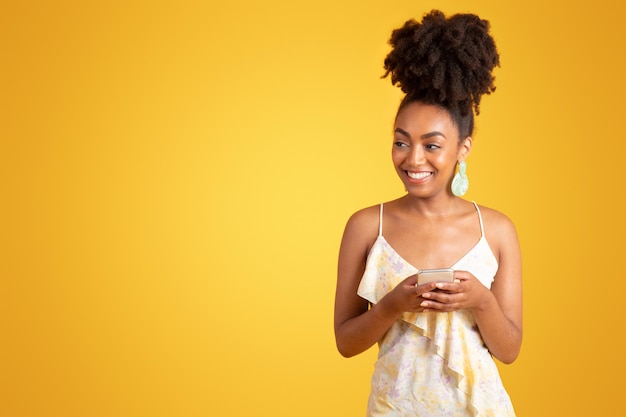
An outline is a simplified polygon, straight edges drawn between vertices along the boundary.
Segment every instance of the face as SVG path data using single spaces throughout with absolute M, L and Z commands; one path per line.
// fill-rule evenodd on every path
M 472 140 L 470 136 L 459 142 L 459 133 L 447 110 L 435 105 L 430 105 L 418 102 L 414 102 L 404 107 L 398 114 L 394 128 L 394 139 L 392 151 L 392 157 L 395 168 L 406 189 L 411 196 L 430 197 L 443 193 L 451 194 L 450 185 L 457 162 L 464 160 L 470 152 Z

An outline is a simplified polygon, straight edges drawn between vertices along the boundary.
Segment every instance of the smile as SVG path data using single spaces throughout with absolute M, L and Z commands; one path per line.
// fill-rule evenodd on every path
M 423 179 L 432 175 L 432 172 L 408 172 L 407 170 L 407 175 L 412 179 L 419 180 Z

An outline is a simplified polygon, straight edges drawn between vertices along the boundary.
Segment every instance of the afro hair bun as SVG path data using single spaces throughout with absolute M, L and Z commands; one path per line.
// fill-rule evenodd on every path
M 404 93 L 412 98 L 456 110 L 465 116 L 473 110 L 478 115 L 481 96 L 495 91 L 493 72 L 494 66 L 499 66 L 499 55 L 493 38 L 489 33 L 490 23 L 472 14 L 456 14 L 447 18 L 441 11 L 434 10 L 425 14 L 421 22 L 412 19 L 405 22 L 403 26 L 394 30 L 389 40 L 392 50 L 384 60 L 385 73 L 383 78 L 391 75 L 391 84 L 399 86 Z

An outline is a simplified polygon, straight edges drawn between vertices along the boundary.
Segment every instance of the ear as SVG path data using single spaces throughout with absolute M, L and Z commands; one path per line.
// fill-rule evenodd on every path
M 458 158 L 457 158 L 459 162 L 465 160 L 469 155 L 471 151 L 472 147 L 473 140 L 471 136 L 468 136 L 460 143 L 459 147 Z

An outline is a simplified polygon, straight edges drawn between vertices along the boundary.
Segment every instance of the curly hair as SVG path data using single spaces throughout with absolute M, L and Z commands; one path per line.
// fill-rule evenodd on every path
M 421 23 L 413 19 L 406 21 L 403 26 L 394 30 L 389 40 L 392 50 L 384 60 L 385 73 L 382 78 L 391 75 L 392 85 L 398 85 L 405 94 L 399 110 L 413 101 L 419 101 L 440 106 L 448 110 L 457 124 L 461 134 L 472 135 L 474 114 L 479 115 L 481 95 L 495 92 L 493 68 L 499 65 L 499 56 L 493 37 L 489 34 L 490 23 L 473 14 L 456 14 L 447 18 L 440 10 L 434 10 L 424 15 Z

